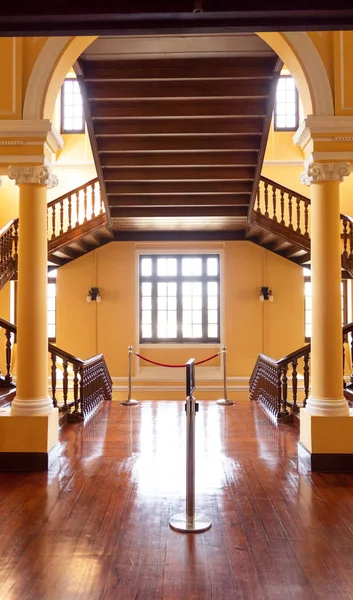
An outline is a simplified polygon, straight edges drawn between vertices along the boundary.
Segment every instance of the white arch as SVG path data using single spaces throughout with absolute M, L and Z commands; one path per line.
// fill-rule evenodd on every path
M 296 80 L 303 104 L 305 113 L 320 116 L 334 116 L 334 110 L 332 92 L 326 70 L 320 56 L 308 34 L 304 32 L 288 32 L 286 33 L 258 33 L 278 54 Z M 75 61 L 85 49 L 95 40 L 97 36 L 86 36 L 82 37 L 59 37 L 49 38 L 42 49 L 31 73 L 24 100 L 23 119 L 51 119 L 54 110 L 55 100 L 66 74 Z

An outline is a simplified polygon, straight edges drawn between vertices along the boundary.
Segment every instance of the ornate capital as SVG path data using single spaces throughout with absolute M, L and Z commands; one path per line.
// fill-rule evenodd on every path
M 305 170 L 301 175 L 301 183 L 309 186 L 314 183 L 318 183 L 326 181 L 337 181 L 342 182 L 344 177 L 348 176 L 351 170 L 350 163 L 346 162 L 324 163 L 314 162 L 311 156 L 304 163 Z
M 52 174 L 49 166 L 41 165 L 43 166 L 11 166 L 8 168 L 9 178 L 14 179 L 17 185 L 24 184 L 34 184 L 43 185 L 49 188 L 56 187 L 58 184 L 58 180 L 57 176 Z

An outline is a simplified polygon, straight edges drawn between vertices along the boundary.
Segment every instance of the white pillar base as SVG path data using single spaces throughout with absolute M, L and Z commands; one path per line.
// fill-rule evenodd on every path
M 332 417 L 349 416 L 349 407 L 346 399 L 342 397 L 343 398 L 337 399 L 328 398 L 320 397 L 322 398 L 317 398 L 310 396 L 307 401 L 305 409 L 307 413 L 315 416 Z
M 17 397 L 13 400 L 11 408 L 11 416 L 46 416 L 50 415 L 53 411 L 53 404 L 52 400 L 49 396 L 45 398 L 21 399 Z

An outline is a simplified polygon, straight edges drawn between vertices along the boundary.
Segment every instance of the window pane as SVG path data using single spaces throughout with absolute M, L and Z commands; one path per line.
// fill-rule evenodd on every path
M 142 323 L 145 324 L 151 324 L 152 322 L 152 315 L 151 311 L 142 311 Z
M 202 261 L 200 257 L 188 257 L 182 259 L 182 275 L 185 276 L 201 276 L 202 274 Z
M 152 262 L 151 258 L 143 258 L 141 261 L 141 275 L 144 276 L 151 276 L 152 274 Z
M 218 296 L 218 283 L 216 282 L 208 282 L 207 287 L 207 291 L 209 296 Z
M 165 297 L 161 297 L 159 296 L 157 300 L 158 310 L 166 310 L 167 308 L 167 298 Z
M 202 311 L 193 311 L 192 316 L 193 323 L 201 324 L 202 322 Z
M 152 300 L 150 296 L 145 296 L 143 297 L 142 298 L 142 309 L 146 309 L 145 310 L 153 308 L 152 307 Z
M 216 310 L 209 310 L 208 313 L 208 323 L 211 324 L 217 324 L 218 322 L 218 311 Z
M 152 336 L 152 329 L 151 325 L 145 324 L 143 324 L 142 327 L 142 337 L 145 338 L 151 338 Z
M 48 297 L 48 311 L 55 311 L 55 307 L 56 301 L 54 296 L 54 298 L 50 297 Z
M 211 338 L 217 338 L 218 336 L 218 329 L 217 325 L 211 324 L 213 325 L 208 325 L 208 336 Z
M 202 326 L 200 325 L 193 325 L 193 330 L 192 337 L 195 338 L 201 338 L 202 336 Z
M 207 259 L 207 275 L 210 276 L 217 276 L 218 274 L 218 259 L 214 257 L 212 257 Z
M 149 282 L 144 282 L 141 284 L 141 288 L 142 296 L 151 296 L 152 290 L 152 284 Z
M 166 276 L 176 276 L 177 272 L 177 262 L 175 258 L 158 258 L 157 261 L 157 275 L 165 277 Z
M 218 307 L 218 297 L 216 296 L 211 296 L 209 297 L 208 298 L 208 309 L 217 309 Z

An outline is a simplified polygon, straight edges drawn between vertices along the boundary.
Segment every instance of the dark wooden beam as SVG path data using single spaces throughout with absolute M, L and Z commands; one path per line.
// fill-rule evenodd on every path
M 111 207 L 111 215 L 113 219 L 131 217 L 139 219 L 144 218 L 167 217 L 173 218 L 189 217 L 218 217 L 239 216 L 243 217 L 247 215 L 247 207 L 240 206 L 238 207 L 222 206 L 186 207 L 182 209 L 179 205 L 172 207 L 140 207 L 136 208 L 132 207 Z
M 110 182 L 106 183 L 106 190 L 108 195 L 115 194 L 160 194 L 201 193 L 219 193 L 224 192 L 235 193 L 243 191 L 242 185 L 247 182 L 240 182 L 235 180 L 215 181 L 210 180 L 206 181 L 132 181 Z
M 142 181 L 169 180 L 196 180 L 200 179 L 205 180 L 229 180 L 252 180 L 254 176 L 254 168 L 250 167 L 219 166 L 215 167 L 167 167 L 126 167 L 116 168 L 112 167 L 103 169 L 104 179 L 106 183 L 113 181 L 133 181 L 138 180 Z
M 244 230 L 200 230 L 190 231 L 180 230 L 176 231 L 150 230 L 151 229 L 145 230 L 125 231 L 117 228 L 114 232 L 114 237 L 116 241 L 165 241 L 169 242 L 182 241 L 223 241 L 244 240 Z
M 118 118 L 101 119 L 92 112 L 92 119 L 94 123 L 94 128 L 95 134 L 100 136 L 107 135 L 133 135 L 137 134 L 142 135 L 173 134 L 216 134 L 253 135 L 262 136 L 263 124 L 264 119 L 261 117 L 246 117 L 239 115 L 232 117 L 208 117 L 190 118 L 180 117 L 172 119 L 173 118 L 138 118 L 134 119 Z
M 182 207 L 197 206 L 248 206 L 250 199 L 250 190 L 247 195 L 243 194 L 236 195 L 232 194 L 196 194 L 192 195 L 184 194 L 177 195 L 173 194 L 167 195 L 160 195 L 152 194 L 148 196 L 139 195 L 121 196 L 108 195 L 111 211 L 116 207 L 155 207 L 159 206 L 164 207 L 178 206 Z
M 144 152 L 139 153 L 131 152 L 122 152 L 100 153 L 100 160 L 102 167 L 146 166 L 199 166 L 203 165 L 210 166 L 220 165 L 245 166 L 256 166 L 257 162 L 257 152 L 247 152 L 221 151 L 215 152 L 204 150 L 206 151 L 190 152 L 186 151 L 182 152 L 156 152 L 152 153 Z
M 136 135 L 131 137 L 127 136 L 111 137 L 97 136 L 97 146 L 99 152 L 106 151 L 173 151 L 198 150 L 203 150 L 206 148 L 212 150 L 246 150 L 254 151 L 259 149 L 259 140 L 258 136 L 217 135 L 209 136 L 165 136 L 145 137 Z

